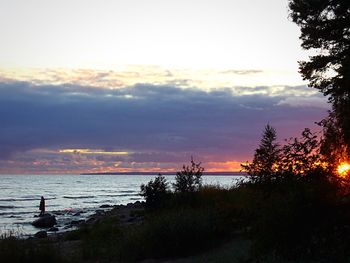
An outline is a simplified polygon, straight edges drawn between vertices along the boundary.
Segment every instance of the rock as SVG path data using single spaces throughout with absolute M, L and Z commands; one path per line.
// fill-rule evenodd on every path
M 59 230 L 57 227 L 50 227 L 52 228 L 48 229 L 48 232 L 55 232 Z
M 47 236 L 47 232 L 45 231 L 41 231 L 37 232 L 34 236 L 36 238 L 46 238 Z
M 105 204 L 103 205 L 102 205 L 98 208 L 110 208 L 111 206 L 112 205 Z
M 34 221 L 32 223 L 33 226 L 41 228 L 48 228 L 53 227 L 56 223 L 56 219 L 54 215 L 48 214 L 46 214 L 41 217 L 40 217 Z
M 79 225 L 85 222 L 85 220 L 73 220 L 73 222 L 72 220 L 70 224 L 73 225 Z
M 99 210 L 101 209 L 95 211 L 96 216 L 97 215 L 104 215 L 105 213 L 105 211 L 103 210 Z
M 66 212 L 58 211 L 54 211 L 53 214 L 58 215 L 64 215 L 65 213 Z

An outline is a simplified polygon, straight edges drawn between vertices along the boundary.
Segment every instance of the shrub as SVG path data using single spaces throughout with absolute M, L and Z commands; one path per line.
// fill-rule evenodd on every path
M 169 192 L 169 189 L 168 184 L 165 178 L 165 177 L 160 174 L 153 180 L 155 181 L 152 180 L 145 185 L 143 184 L 140 186 L 141 190 L 140 195 L 144 197 L 145 198 L 147 207 L 152 208 L 154 208 L 159 207 L 164 200 L 168 196 Z
M 201 163 L 195 163 L 192 157 L 191 158 L 191 163 L 189 166 L 183 165 L 183 169 L 181 171 L 177 172 L 175 179 L 177 181 L 173 184 L 175 191 L 175 192 L 186 193 L 191 193 L 199 190 L 202 185 L 202 176 L 204 169 L 205 168 L 201 167 Z
M 120 259 L 120 245 L 123 241 L 123 232 L 120 226 L 118 221 L 113 218 L 107 218 L 90 228 L 85 231 L 83 236 L 82 243 L 82 247 L 83 257 L 86 259 L 94 259 L 105 260 L 109 261 L 113 259 Z
M 176 209 L 155 214 L 139 226 L 131 228 L 125 232 L 124 239 L 120 248 L 123 254 L 122 259 L 137 260 L 148 258 L 165 258 L 192 255 L 209 247 L 216 245 L 219 238 L 226 234 L 219 232 L 222 230 L 217 225 L 216 215 L 211 211 L 204 209 Z
M 63 258 L 59 251 L 50 243 L 45 241 L 19 239 L 13 236 L 2 236 L 0 239 L 0 261 L 5 263 L 9 262 L 14 263 L 37 262 L 68 262 L 68 260 Z

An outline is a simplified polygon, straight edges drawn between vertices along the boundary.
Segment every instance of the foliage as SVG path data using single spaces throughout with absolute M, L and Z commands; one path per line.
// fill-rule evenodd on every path
M 344 193 L 343 186 L 337 176 L 334 176 L 333 171 L 322 162 L 322 149 L 326 144 L 322 144 L 316 133 L 312 133 L 309 129 L 305 129 L 300 138 L 291 138 L 279 149 L 279 160 L 274 163 L 274 169 L 265 175 L 264 180 L 251 180 L 241 185 L 237 188 L 248 192 L 252 199 L 247 199 L 244 206 L 246 223 L 251 224 L 250 236 L 253 242 L 253 256 L 259 261 L 265 262 L 266 258 L 294 260 L 314 260 L 322 262 L 346 262 L 350 255 L 348 251 L 349 234 L 347 221 L 350 214 L 339 207 L 350 206 L 350 200 Z M 260 170 L 258 165 L 250 165 L 250 174 L 259 174 Z M 331 123 L 323 123 L 332 132 L 337 133 Z M 329 141 L 331 146 L 335 141 Z M 260 146 L 265 145 L 263 140 Z
M 152 212 L 142 224 L 125 227 L 120 226 L 116 220 L 105 220 L 96 225 L 87 232 L 83 238 L 83 253 L 85 259 L 96 259 L 108 261 L 133 261 L 151 258 L 165 258 L 191 255 L 197 252 L 202 251 L 216 244 L 217 239 L 225 235 L 217 225 L 214 213 L 207 209 L 185 209 L 158 210 L 157 213 Z
M 242 167 L 248 174 L 252 176 L 252 180 L 258 182 L 262 182 L 270 179 L 275 172 L 276 165 L 280 159 L 280 152 L 279 145 L 276 141 L 277 136 L 276 131 L 273 127 L 268 124 L 265 127 L 259 147 L 256 149 L 252 163 L 244 164 L 243 163 Z
M 350 1 L 346 0 L 289 0 L 289 6 L 291 11 L 290 16 L 293 21 L 300 27 L 301 33 L 302 47 L 306 49 L 316 51 L 316 55 L 311 56 L 309 61 L 300 62 L 300 71 L 304 79 L 309 80 L 309 85 L 320 90 L 325 95 L 329 95 L 329 99 L 332 104 L 334 116 L 335 117 L 344 137 L 344 140 L 348 147 L 348 154 L 350 150 L 350 73 Z
M 151 208 L 155 208 L 161 204 L 162 200 L 166 198 L 169 192 L 169 189 L 168 184 L 165 178 L 165 177 L 160 174 L 153 180 L 149 181 L 146 185 L 142 184 L 140 188 L 141 188 L 141 190 L 140 195 L 144 197 L 146 201 L 146 205 Z
M 284 172 L 292 173 L 296 176 L 306 174 L 307 172 L 320 167 L 322 168 L 321 158 L 319 152 L 320 143 L 317 135 L 311 132 L 307 127 L 302 133 L 302 136 L 299 138 L 292 138 L 287 141 L 287 144 L 283 146 L 282 151 L 281 159 L 281 163 L 279 169 Z
M 219 229 L 216 225 L 215 216 L 211 211 L 203 209 L 177 209 L 175 210 L 165 211 L 150 218 L 141 227 L 134 229 L 133 237 L 129 241 L 128 248 L 129 250 L 134 249 L 137 247 L 145 247 L 144 256 L 159 258 L 170 257 L 176 257 L 190 255 L 203 250 L 214 245 L 217 237 L 224 235 L 217 230 Z
M 324 136 L 323 137 L 320 144 L 320 153 L 330 166 L 330 170 L 335 170 L 337 165 L 343 161 L 349 160 L 347 147 L 345 142 L 344 137 L 339 124 L 337 118 L 334 117 L 334 112 L 330 112 L 330 115 L 322 121 L 318 123 L 323 129 Z
M 27 240 L 15 238 L 16 237 L 9 235 L 11 236 L 2 236 L 0 240 L 0 261 L 5 263 L 8 262 L 15 263 L 38 262 L 68 262 L 68 260 L 63 258 L 59 251 L 50 243 L 44 241 L 34 240 Z
M 202 184 L 202 176 L 204 169 L 205 168 L 201 167 L 201 163 L 195 163 L 195 162 L 191 156 L 191 163 L 189 166 L 183 165 L 183 169 L 180 171 L 176 173 L 176 177 L 175 178 L 176 182 L 173 185 L 175 192 L 186 193 L 192 193 L 199 190 Z
M 120 244 L 123 240 L 123 232 L 119 224 L 118 220 L 112 218 L 108 218 L 101 221 L 97 224 L 90 228 L 86 228 L 82 236 L 82 250 L 84 259 L 101 259 L 110 261 L 111 260 L 120 258 Z
M 303 176 L 314 170 L 320 169 L 321 170 L 328 168 L 322 158 L 321 150 L 321 142 L 316 133 L 311 132 L 311 130 L 307 128 L 303 131 L 300 138 L 291 138 L 282 146 L 276 142 L 276 130 L 270 126 L 266 125 L 259 147 L 256 151 L 252 163 L 243 164 L 242 167 L 251 176 L 250 180 L 254 183 L 268 183 L 274 180 L 280 180 L 284 177 L 292 176 L 299 177 Z
M 338 194 L 338 185 L 335 181 L 329 180 L 328 174 L 323 170 L 314 170 L 300 177 L 291 174 L 291 176 L 284 176 L 282 180 L 277 180 L 270 183 L 268 195 L 264 189 L 259 188 L 255 188 L 254 194 L 257 201 L 250 206 L 255 217 L 252 222 L 251 236 L 253 243 L 253 252 L 256 257 L 263 257 L 267 255 L 277 255 L 285 259 L 294 260 L 314 260 L 317 262 L 345 262 L 349 254 L 343 247 L 350 247 L 341 243 L 347 243 L 349 239 L 346 220 L 350 214 L 342 209 L 344 200 Z

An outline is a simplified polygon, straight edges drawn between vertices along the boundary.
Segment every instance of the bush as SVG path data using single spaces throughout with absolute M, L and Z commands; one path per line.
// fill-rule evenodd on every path
M 160 207 L 162 203 L 167 197 L 169 193 L 169 189 L 168 184 L 165 178 L 165 177 L 160 174 L 153 180 L 155 181 L 152 180 L 145 185 L 143 184 L 140 186 L 141 190 L 140 195 L 144 197 L 145 198 L 147 207 L 151 208 L 155 208 Z
M 82 250 L 84 259 L 92 259 L 105 260 L 109 261 L 120 258 L 120 246 L 123 241 L 123 233 L 122 229 L 119 224 L 118 220 L 111 218 L 107 218 L 109 219 L 104 220 L 99 223 L 88 229 L 83 233 L 82 246 Z
M 217 240 L 225 234 L 221 232 L 218 226 L 215 214 L 211 211 L 204 209 L 176 209 L 178 210 L 166 211 L 154 215 L 141 225 L 133 228 L 126 232 L 124 238 L 125 238 L 121 248 L 126 258 L 134 260 L 149 258 L 158 258 L 179 257 L 188 255 L 192 255 L 200 251 L 204 251 L 206 248 L 211 247 L 217 244 Z
M 0 240 L 0 261 L 4 263 L 15 263 L 38 262 L 69 262 L 66 260 L 64 260 L 62 256 L 52 244 L 45 241 L 32 240 L 28 240 L 18 239 L 12 236 L 2 236 Z
M 183 165 L 183 169 L 181 171 L 177 172 L 175 179 L 177 181 L 173 184 L 175 191 L 176 192 L 185 193 L 189 193 L 194 192 L 199 190 L 202 185 L 202 176 L 204 169 L 205 168 L 201 167 L 201 163 L 195 163 L 192 157 L 191 160 L 191 164 L 188 166 Z

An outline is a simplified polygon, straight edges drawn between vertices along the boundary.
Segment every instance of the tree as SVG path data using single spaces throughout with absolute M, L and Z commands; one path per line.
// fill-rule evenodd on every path
M 318 168 L 323 168 L 323 164 L 319 155 L 320 149 L 320 142 L 316 134 L 310 131 L 311 130 L 307 128 L 302 132 L 302 136 L 299 138 L 290 138 L 287 142 L 282 149 L 281 159 L 279 169 L 282 172 L 286 172 L 291 173 L 296 176 L 301 176 L 306 174 Z
M 199 190 L 202 184 L 202 176 L 204 169 L 205 168 L 201 167 L 201 163 L 195 163 L 195 162 L 191 156 L 191 163 L 189 166 L 183 165 L 183 169 L 176 174 L 175 181 L 176 181 L 173 185 L 176 193 L 177 192 L 184 193 L 193 192 Z
M 329 164 L 329 168 L 331 171 L 335 171 L 337 166 L 342 162 L 346 161 L 348 159 L 347 148 L 342 131 L 338 122 L 338 119 L 334 117 L 334 112 L 331 112 L 329 116 L 318 123 L 323 129 L 323 133 L 324 133 L 323 137 L 321 141 L 320 149 L 320 153 L 326 163 L 327 162 Z
M 140 185 L 141 190 L 140 195 L 144 197 L 146 201 L 146 205 L 151 208 L 155 208 L 159 206 L 163 200 L 164 199 L 166 198 L 169 193 L 169 187 L 165 177 L 160 174 L 153 180 L 149 181 L 146 185 L 144 184 Z
M 333 117 L 337 119 L 336 123 L 338 124 L 344 138 L 344 142 L 347 146 L 347 152 L 350 153 L 350 51 L 350 0 L 289 0 L 289 6 L 291 11 L 290 16 L 292 20 L 300 27 L 301 33 L 302 47 L 307 50 L 315 51 L 316 55 L 311 56 L 309 61 L 305 61 L 299 62 L 300 68 L 300 72 L 305 80 L 309 80 L 309 85 L 314 88 L 319 89 L 323 94 L 328 96 L 330 102 L 332 103 Z
M 265 127 L 259 147 L 255 151 L 254 157 L 252 163 L 242 165 L 243 170 L 247 171 L 250 176 L 251 174 L 253 181 L 260 182 L 265 181 L 271 179 L 271 176 L 275 173 L 276 167 L 280 160 L 280 150 L 279 145 L 276 141 L 277 137 L 276 131 L 273 127 L 268 124 Z

